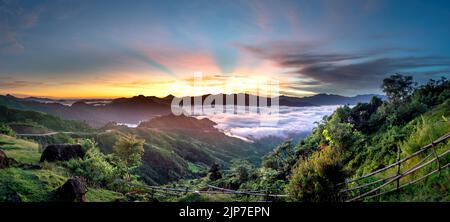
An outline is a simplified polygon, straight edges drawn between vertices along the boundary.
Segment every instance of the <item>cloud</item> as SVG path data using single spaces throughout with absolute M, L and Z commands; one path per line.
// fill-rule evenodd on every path
M 0 79 L 0 88 L 5 89 L 12 89 L 28 87 L 33 86 L 33 87 L 43 85 L 45 85 L 46 84 L 42 82 L 28 81 L 19 80 L 9 81 L 1 81 Z
M 24 30 L 32 28 L 38 22 L 40 13 L 42 12 L 42 8 L 27 9 L 23 7 L 16 1 L 10 1 L 2 0 L 0 3 L 0 52 L 20 52 L 24 50 L 24 47 L 20 40 L 20 33 Z
M 10 89 L 27 88 L 43 87 L 60 86 L 64 85 L 65 86 L 80 84 L 76 82 L 63 81 L 65 82 L 51 81 L 42 81 L 28 80 L 18 79 L 14 77 L 10 76 L 0 76 L 0 90 Z M 46 79 L 49 80 L 51 79 Z
M 299 77 L 306 77 L 325 84 L 331 84 L 340 87 L 350 87 L 354 89 L 366 89 L 367 87 L 378 88 L 382 79 L 388 75 L 398 72 L 411 72 L 415 69 L 440 69 L 444 66 L 446 71 L 450 65 L 450 59 L 446 57 L 434 56 L 398 56 L 403 53 L 408 52 L 418 52 L 414 49 L 392 48 L 386 48 L 374 50 L 369 50 L 361 52 L 346 52 L 342 53 L 330 52 L 326 52 L 320 44 L 312 43 L 287 43 L 270 43 L 263 46 L 243 45 L 241 47 L 255 56 L 275 62 L 281 67 L 290 69 L 290 73 L 295 74 Z
M 305 107 L 293 107 L 281 106 L 279 112 L 279 116 L 277 117 L 262 113 L 256 113 L 234 114 L 230 112 L 217 114 L 209 116 L 200 116 L 197 118 L 204 118 L 206 117 L 217 123 L 216 128 L 228 135 L 249 140 L 253 140 L 271 136 L 286 138 L 294 134 L 309 133 L 313 128 L 316 122 L 320 121 L 324 115 L 329 115 L 339 106 L 327 106 Z M 264 126 L 261 122 L 271 118 L 276 118 L 278 122 L 273 126 Z

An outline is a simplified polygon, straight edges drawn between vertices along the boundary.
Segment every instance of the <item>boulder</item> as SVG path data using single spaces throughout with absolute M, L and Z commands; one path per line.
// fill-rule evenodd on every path
M 89 191 L 88 190 L 85 180 L 79 177 L 74 177 L 66 181 L 66 183 L 57 189 L 57 196 L 59 201 L 68 202 L 86 202 L 85 194 Z
M 63 144 L 57 144 L 53 145 L 48 145 L 44 150 L 42 153 L 41 157 L 40 162 L 49 161 L 47 162 L 62 161 L 67 161 L 71 159 L 82 158 L 80 159 L 84 158 L 85 154 L 85 153 L 81 145 Z
M 6 168 L 9 167 L 9 159 L 6 155 L 1 149 L 0 152 L 0 169 Z

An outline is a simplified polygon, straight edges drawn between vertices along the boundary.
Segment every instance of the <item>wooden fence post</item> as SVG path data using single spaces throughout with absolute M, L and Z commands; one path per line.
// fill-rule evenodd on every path
M 400 160 L 400 155 L 401 151 L 399 146 L 397 146 L 397 160 L 396 160 L 398 163 L 397 168 L 397 172 L 396 174 L 397 176 L 400 175 L 401 167 L 401 163 L 399 162 Z M 397 184 L 396 189 L 398 190 L 400 186 L 400 176 L 397 180 Z
M 432 150 L 434 155 L 436 159 L 438 169 L 439 173 L 439 178 L 441 175 L 441 166 L 439 158 L 439 155 L 437 154 L 434 142 L 431 143 L 432 147 Z

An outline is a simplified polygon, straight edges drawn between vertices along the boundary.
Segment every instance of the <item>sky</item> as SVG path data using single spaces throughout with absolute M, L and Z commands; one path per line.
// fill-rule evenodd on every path
M 431 78 L 450 77 L 450 1 L 386 0 L 363 0 L 291 1 L 285 0 L 263 1 L 174 0 L 156 1 L 81 0 L 75 1 L 64 0 L 40 1 L 0 0 L 0 94 L 65 98 L 105 98 L 126 97 L 141 94 L 162 97 L 171 94 L 178 96 L 209 93 L 254 92 L 256 84 L 271 85 L 273 80 L 280 85 L 279 94 L 301 97 L 321 93 L 348 95 L 379 93 L 382 79 L 396 73 L 412 75 L 417 82 L 423 83 Z M 193 84 L 194 73 L 202 73 L 202 90 L 193 91 L 189 86 Z

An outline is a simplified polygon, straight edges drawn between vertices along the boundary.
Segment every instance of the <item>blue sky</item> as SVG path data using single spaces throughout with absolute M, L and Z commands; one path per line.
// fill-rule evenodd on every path
M 161 96 L 173 93 L 173 87 L 169 86 L 178 80 L 189 80 L 194 72 L 203 72 L 212 85 L 222 85 L 227 76 L 278 78 L 282 86 L 281 93 L 298 96 L 324 92 L 348 95 L 380 92 L 379 86 L 383 78 L 397 72 L 413 75 L 416 81 L 423 82 L 431 78 L 449 77 L 450 63 L 450 1 L 383 0 L 275 1 L 191 1 L 177 0 L 155 1 L 101 1 L 97 0 L 73 1 L 60 0 L 46 1 L 22 1 L 0 0 L 0 93 L 60 97 L 111 97 L 150 94 Z

